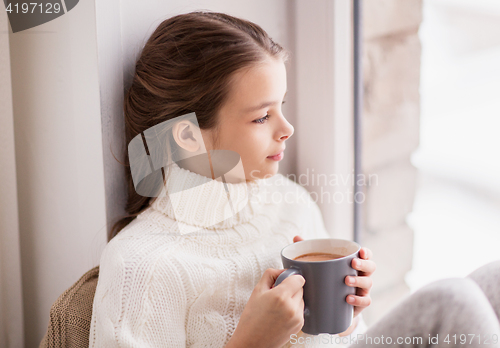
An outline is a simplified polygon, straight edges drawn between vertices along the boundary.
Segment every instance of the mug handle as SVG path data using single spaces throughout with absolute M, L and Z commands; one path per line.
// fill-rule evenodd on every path
M 287 269 L 279 275 L 274 284 L 273 287 L 277 286 L 283 281 L 290 276 L 293 275 L 297 274 L 302 275 L 299 269 L 294 268 L 290 268 L 288 269 Z

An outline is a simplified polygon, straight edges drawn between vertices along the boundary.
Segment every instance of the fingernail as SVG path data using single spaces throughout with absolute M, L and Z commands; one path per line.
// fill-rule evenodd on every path
M 354 279 L 350 277 L 349 276 L 347 280 L 348 284 L 353 284 L 354 283 Z
M 348 302 L 353 303 L 354 301 L 354 299 L 353 298 L 349 296 L 347 299 Z

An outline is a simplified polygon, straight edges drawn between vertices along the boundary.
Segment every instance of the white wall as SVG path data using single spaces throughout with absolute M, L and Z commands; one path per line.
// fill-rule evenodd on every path
M 0 194 L 0 317 L 0 347 L 24 347 L 24 340 L 22 300 L 21 265 L 19 238 L 19 227 L 16 170 L 15 161 L 14 124 L 12 103 L 11 70 L 9 49 L 8 20 L 6 12 L 0 12 Z
M 26 347 L 37 347 L 47 327 L 50 306 L 62 292 L 77 280 L 83 273 L 98 264 L 101 251 L 105 243 L 105 215 L 102 148 L 94 5 L 94 1 L 81 1 L 75 8 L 62 17 L 37 27 L 10 35 L 17 180 L 22 266 L 22 272 Z
M 313 6 L 307 1 L 296 1 L 296 32 L 297 110 L 298 115 L 296 126 L 299 145 L 297 155 L 297 175 L 308 174 L 299 183 L 307 183 L 311 196 L 321 208 L 326 229 L 333 238 L 353 239 L 353 180 L 354 156 L 353 123 L 353 98 L 352 5 L 349 0 L 316 0 Z

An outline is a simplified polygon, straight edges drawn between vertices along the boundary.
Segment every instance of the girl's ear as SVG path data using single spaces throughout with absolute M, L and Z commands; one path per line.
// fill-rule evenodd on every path
M 173 126 L 172 131 L 173 138 L 179 147 L 191 153 L 195 154 L 205 153 L 206 149 L 200 129 L 191 122 L 187 120 L 182 120 L 177 123 Z

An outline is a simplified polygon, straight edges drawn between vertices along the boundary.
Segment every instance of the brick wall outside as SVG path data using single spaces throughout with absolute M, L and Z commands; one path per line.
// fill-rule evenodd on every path
M 419 94 L 421 46 L 418 35 L 419 26 L 422 20 L 422 0 L 364 0 L 363 5 L 363 57 L 364 91 L 363 148 L 362 169 L 365 176 L 372 175 L 371 184 L 365 187 L 366 200 L 363 211 L 363 225 L 361 244 L 371 249 L 374 254 L 373 260 L 377 263 L 377 270 L 373 276 L 372 305 L 363 312 L 365 320 L 369 326 L 377 321 L 410 292 L 403 276 L 412 268 L 413 246 L 413 232 L 406 222 L 406 216 L 412 209 L 417 184 L 417 169 L 410 163 L 410 156 L 419 144 L 419 128 L 420 98 Z

